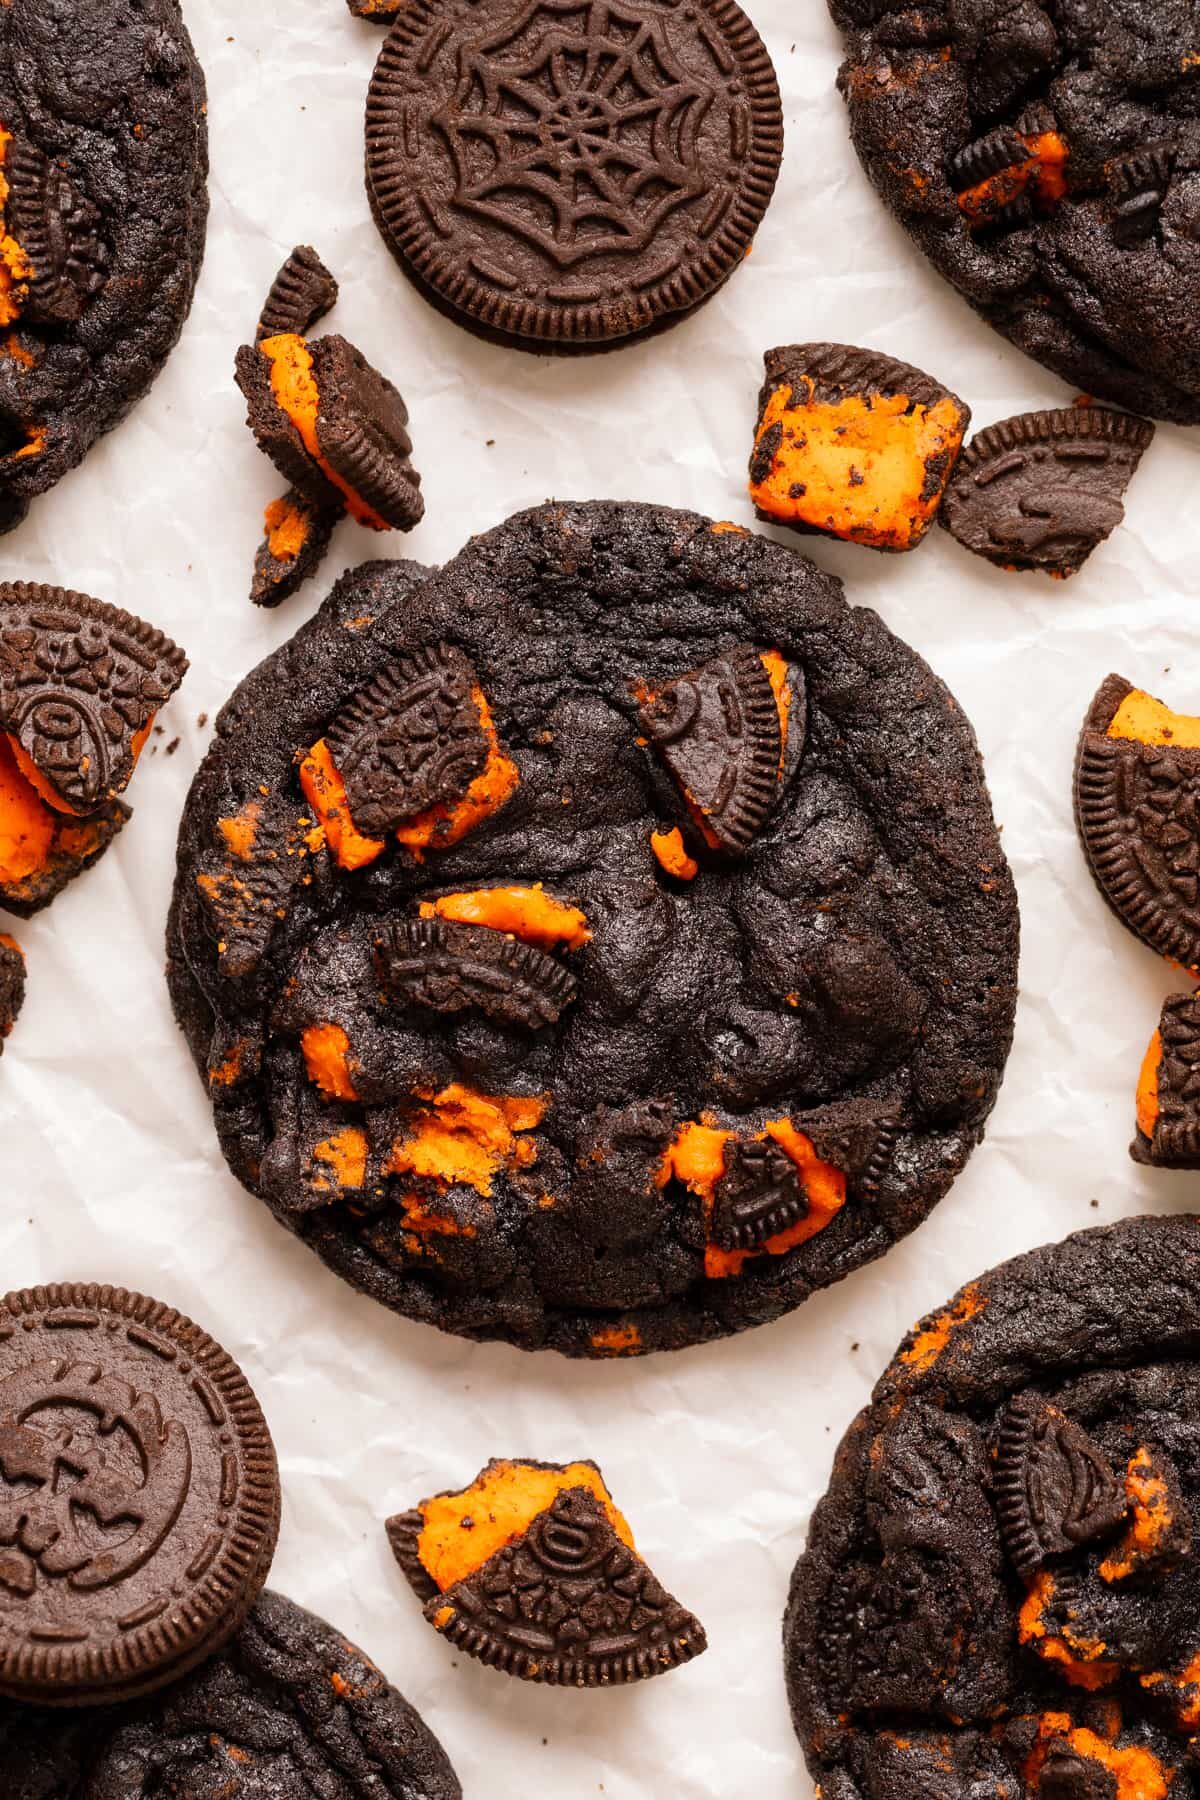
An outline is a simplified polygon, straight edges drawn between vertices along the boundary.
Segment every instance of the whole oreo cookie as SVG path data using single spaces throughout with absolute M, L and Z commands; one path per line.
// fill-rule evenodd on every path
M 1200 1714 L 1200 1485 L 1194 1425 L 1200 1394 L 1195 1348 L 1200 1295 L 1200 1218 L 1136 1218 L 1030 1252 L 986 1274 L 911 1332 L 845 1437 L 793 1579 L 785 1626 L 785 1663 L 794 1721 L 818 1790 L 832 1800 L 971 1800 L 1002 1793 L 1037 1800 L 1185 1800 L 1195 1792 L 1194 1742 Z
M 185 809 L 169 938 L 169 979 L 176 1013 L 208 1086 L 222 1148 L 237 1177 L 344 1277 L 397 1310 L 460 1333 L 591 1356 L 676 1348 L 769 1320 L 884 1250 L 928 1213 L 979 1140 L 1004 1068 L 1014 1011 L 1018 916 L 969 725 L 925 664 L 795 552 L 687 513 L 627 503 L 541 507 L 481 536 L 435 576 L 403 564 L 372 564 L 344 579 L 316 619 L 245 681 L 226 707 Z
M 0 1702 L 0 1787 L 9 1800 L 144 1800 L 169 1795 L 180 1800 L 310 1800 L 461 1800 L 461 1788 L 440 1745 L 411 1706 L 362 1653 L 326 1623 L 276 1593 L 264 1593 L 234 1638 L 213 1659 L 173 1686 L 140 1703 L 84 1709 L 72 1715 Z
M 111 1287 L 60 1284 L 9 1294 L 0 1304 L 0 1693 L 19 1701 L 69 1707 L 134 1697 L 171 1681 L 220 1648 L 240 1625 L 265 1582 L 279 1526 L 279 1487 L 273 1445 L 257 1402 L 238 1366 L 201 1328 L 157 1301 Z
M 63 6 L 55 0 L 13 0 L 0 9 L 0 427 L 0 531 L 18 524 L 33 499 L 55 485 L 141 398 L 165 362 L 187 318 L 203 254 L 207 216 L 206 86 L 175 0 L 90 0 L 86 6 Z
M 1200 132 L 1194 91 L 1200 70 L 1200 21 L 1187 0 L 1110 0 L 1104 5 L 1027 0 L 946 0 L 915 10 L 903 0 L 829 0 L 848 52 L 839 78 L 857 150 L 886 204 L 937 268 L 992 325 L 1021 348 L 1082 390 L 1140 412 L 1184 423 L 1200 422 L 1200 348 L 1195 331 L 1195 293 L 1200 276 Z
M 565 8 L 555 0 L 416 0 L 400 10 L 374 71 L 367 110 L 367 181 L 375 218 L 402 267 L 429 300 L 473 331 L 523 348 L 546 351 L 595 351 L 677 321 L 716 291 L 743 261 L 772 196 L 784 145 L 781 102 L 771 59 L 752 24 L 733 0 L 699 0 L 685 8 L 669 0 Z

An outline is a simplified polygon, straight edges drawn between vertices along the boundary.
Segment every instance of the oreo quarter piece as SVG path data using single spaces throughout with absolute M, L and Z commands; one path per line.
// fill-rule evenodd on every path
M 916 548 L 933 521 L 957 459 L 971 414 L 966 405 L 933 377 L 881 353 L 840 344 L 813 343 L 767 351 L 750 472 L 750 494 L 760 518 L 805 533 L 819 533 L 892 553 Z
M 342 1277 L 395 1310 L 446 1330 L 589 1358 L 677 1349 L 769 1321 L 882 1251 L 926 1216 L 979 1141 L 1004 1068 L 1015 1000 L 1017 912 L 969 725 L 925 663 L 793 550 L 673 509 L 598 502 L 535 508 L 476 538 L 439 572 L 375 563 L 344 577 L 319 615 L 234 694 L 184 810 L 169 938 L 171 999 L 208 1092 L 224 1156 L 241 1182 Z
M 912 1329 L 844 1438 L 792 1581 L 784 1634 L 785 1669 L 794 1722 L 814 1781 L 823 1794 L 910 1800 L 975 1800 L 985 1792 L 1048 1800 L 1187 1799 L 1200 1690 L 1200 1567 L 1196 1553 L 1197 1487 L 1191 1451 L 1198 1383 L 1194 1349 L 1200 1293 L 1200 1219 L 1139 1217 L 1037 1249 L 984 1274 Z
M 1135 1161 L 1155 1166 L 1179 1168 L 1200 1168 L 1200 1007 L 1195 992 L 1170 996 L 1163 1004 L 1158 1030 L 1153 1035 L 1138 1078 L 1136 1101 L 1136 1135 L 1130 1151 Z
M 339 293 L 338 283 L 311 246 L 297 246 L 287 259 L 275 279 L 260 316 L 256 336 L 258 342 L 285 333 L 304 335 L 335 306 Z
M 268 505 L 264 513 L 265 537 L 257 552 L 250 596 L 253 604 L 271 609 L 293 595 L 319 568 L 342 514 L 341 508 L 316 502 L 295 487 Z
M 1075 771 L 1075 808 L 1078 828 L 1091 871 L 1104 897 L 1126 926 L 1154 950 L 1193 971 L 1200 970 L 1200 838 L 1195 808 L 1200 791 L 1200 720 L 1173 711 L 1120 676 L 1112 675 L 1100 686 L 1087 715 L 1080 738 Z
M 367 107 L 367 181 L 374 214 L 400 265 L 427 298 L 471 330 L 529 350 L 598 351 L 676 321 L 712 295 L 744 260 L 772 196 L 783 151 L 782 109 L 773 64 L 754 27 L 733 0 L 701 0 L 685 9 L 664 0 L 565 11 L 551 0 L 514 8 L 508 0 L 418 0 L 400 11 L 377 63 Z
M 386 1522 L 394 1556 L 423 1604 L 427 1621 L 458 1648 L 503 1673 L 530 1681 L 582 1688 L 620 1685 L 662 1674 L 702 1653 L 708 1643 L 701 1623 L 663 1589 L 636 1550 L 630 1528 L 616 1508 L 595 1463 L 561 1465 L 493 1459 L 468 1489 L 440 1495 Z
M 110 1287 L 58 1284 L 8 1295 L 0 1305 L 0 1693 L 23 1702 L 67 1706 L 123 1699 L 158 1688 L 212 1654 L 238 1629 L 265 1581 L 279 1526 L 279 1487 L 273 1445 L 257 1401 L 236 1363 L 197 1326 L 157 1301 Z
M 157 377 L 187 318 L 203 256 L 207 218 L 207 110 L 205 82 L 175 0 L 97 0 L 85 8 L 16 3 L 0 9 L 0 166 L 4 178 L 0 222 L 0 531 L 16 526 L 32 502 L 78 464 L 98 438 L 119 423 Z
M 1200 200 L 1193 109 L 1197 43 L 1195 13 L 1175 0 L 1149 0 L 1133 24 L 1123 5 L 1061 7 L 1046 0 L 957 0 L 950 6 L 915 10 L 901 0 L 829 0 L 847 50 L 839 78 L 858 155 L 885 204 L 935 267 L 997 331 L 1080 391 L 1140 414 L 1191 425 L 1200 420 L 1200 347 L 1194 331 L 1196 282 L 1200 271 Z
M 1123 495 L 1153 437 L 1155 427 L 1147 420 L 1090 406 L 1019 415 L 985 428 L 967 444 L 947 489 L 939 522 L 966 548 L 1004 568 L 1036 570 L 1063 580 L 1077 573 L 1093 550 L 1123 521 Z
M 236 1634 L 217 1654 L 181 1680 L 142 1702 L 83 1708 L 70 1715 L 33 1706 L 0 1702 L 0 1778 L 6 1795 L 39 1800 L 143 1800 L 168 1794 L 192 1800 L 300 1800 L 318 1792 L 324 1800 L 461 1800 L 462 1790 L 439 1743 L 410 1704 L 341 1633 L 277 1593 L 263 1593 Z
M 25 959 L 20 947 L 10 936 L 0 933 L 0 1054 L 3 1054 L 4 1042 L 11 1033 L 24 1003 L 26 983 Z

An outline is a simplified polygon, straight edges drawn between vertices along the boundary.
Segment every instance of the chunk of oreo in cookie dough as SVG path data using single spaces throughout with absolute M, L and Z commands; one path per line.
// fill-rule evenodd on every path
M 662 1588 L 636 1549 L 631 1530 L 614 1503 L 597 1465 L 588 1461 L 562 1465 L 494 1458 L 467 1489 L 442 1493 L 387 1521 L 387 1535 L 397 1561 L 424 1607 L 424 1618 L 457 1648 L 505 1674 L 534 1682 L 581 1688 L 623 1685 L 666 1673 L 705 1651 L 708 1641 L 699 1621 Z
M 1194 1740 L 1200 1712 L 1200 1471 L 1193 1428 L 1200 1391 L 1194 1328 L 1200 1302 L 1200 1218 L 1135 1218 L 1032 1251 L 985 1274 L 910 1332 L 844 1439 L 793 1578 L 785 1622 L 785 1668 L 794 1722 L 818 1791 L 842 1800 L 978 1800 L 985 1792 L 1049 1800 L 1185 1800 L 1195 1791 Z
M 780 545 L 671 509 L 603 502 L 538 508 L 476 538 L 440 573 L 376 563 L 345 577 L 318 616 L 244 682 L 228 705 L 185 808 L 168 942 L 173 1006 L 208 1088 L 223 1152 L 240 1180 L 344 1278 L 397 1311 L 457 1333 L 594 1358 L 681 1347 L 770 1320 L 885 1249 L 929 1213 L 980 1138 L 1004 1069 L 1015 1003 L 1018 913 L 969 725 L 942 685 L 872 614 L 847 607 L 838 583 Z
M 6 934 L 0 934 L 0 1054 L 3 1054 L 4 1042 L 12 1032 L 24 1003 L 26 983 L 25 957 L 16 941 Z
M 121 421 L 158 375 L 187 318 L 203 255 L 207 218 L 207 106 L 204 80 L 175 0 L 89 0 L 86 5 L 16 0 L 0 9 L 0 532 L 18 524 L 32 503 L 79 463 L 97 439 Z
M 158 713 L 180 684 L 188 666 L 186 656 L 164 633 L 124 610 L 76 592 L 33 584 L 0 583 L 0 908 L 26 918 L 49 903 L 67 884 L 99 858 L 132 814 L 121 799 Z
M 143 1702 L 83 1708 L 69 1714 L 0 1701 L 0 1787 L 11 1800 L 145 1800 L 168 1794 L 181 1800 L 341 1800 L 461 1800 L 462 1789 L 441 1746 L 413 1708 L 366 1656 L 329 1625 L 278 1594 L 266 1592 L 224 1650 L 185 1678 Z
M 878 352 L 841 344 L 811 343 L 768 350 L 750 469 L 750 494 L 760 518 L 806 534 L 817 533 L 892 552 L 911 550 L 921 542 L 939 509 L 971 417 L 969 408 L 940 382 L 916 368 Z
M 1061 580 L 1076 574 L 1093 551 L 1124 519 L 1123 495 L 1155 433 L 1150 421 L 1092 406 L 1020 414 L 983 429 L 967 444 L 948 487 L 939 521 L 963 546 L 1005 569 L 1039 571 Z
M 1200 342 L 1195 331 L 1195 295 L 1200 276 L 1200 123 L 1194 97 L 1200 58 L 1200 23 L 1191 0 L 1114 0 L 1105 4 L 1027 0 L 944 0 L 915 10 L 904 0 L 829 0 L 847 50 L 839 78 L 858 155 L 886 204 L 926 256 L 995 329 L 1080 391 L 1149 416 L 1187 424 L 1200 423 Z
M 288 494 L 265 509 L 267 534 L 257 554 L 251 596 L 255 604 L 273 607 L 294 593 L 320 565 L 338 521 L 344 514 L 377 531 L 412 530 L 425 513 L 419 474 L 412 468 L 407 408 L 397 390 L 344 338 L 331 334 L 309 343 L 305 335 L 337 303 L 338 285 L 311 247 L 299 246 L 275 278 L 259 321 L 255 344 L 238 350 L 235 376 L 248 404 L 248 423 L 262 449 L 291 484 Z

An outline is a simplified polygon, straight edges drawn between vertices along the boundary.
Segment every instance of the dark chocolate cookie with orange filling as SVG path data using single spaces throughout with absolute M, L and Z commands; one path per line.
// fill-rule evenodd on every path
M 412 468 L 407 409 L 398 391 L 344 338 L 331 334 L 309 344 L 304 335 L 335 305 L 338 285 L 310 246 L 295 249 L 275 279 L 258 324 L 255 346 L 243 346 L 236 355 L 236 378 L 248 404 L 248 423 L 262 449 L 292 484 L 289 493 L 266 509 L 267 535 L 258 553 L 250 598 L 258 605 L 274 606 L 291 595 L 319 566 L 338 520 L 345 515 L 377 531 L 412 530 L 425 514 L 419 474 Z
M 441 1746 L 414 1709 L 365 1655 L 325 1622 L 278 1594 L 266 1592 L 228 1645 L 196 1671 L 147 1701 L 81 1709 L 70 1714 L 0 1701 L 0 1787 L 9 1800 L 144 1800 L 168 1794 L 182 1800 L 355 1800 L 461 1800 L 461 1787 Z
M 442 1493 L 387 1521 L 387 1535 L 397 1562 L 423 1605 L 426 1620 L 456 1647 L 503 1673 L 534 1682 L 583 1688 L 623 1685 L 665 1673 L 704 1652 L 708 1640 L 698 1620 L 663 1589 L 636 1549 L 630 1527 L 616 1507 L 597 1466 L 589 1461 L 562 1465 L 494 1458 L 467 1489 Z
M 344 579 L 317 618 L 246 680 L 226 708 L 185 810 L 168 944 L 173 1004 L 210 1091 L 221 1145 L 235 1174 L 335 1270 L 396 1310 L 464 1334 L 593 1357 L 679 1347 L 769 1320 L 888 1248 L 940 1199 L 980 1138 L 1008 1055 L 1015 995 L 1018 913 L 969 725 L 925 663 L 794 551 L 687 513 L 629 503 L 544 506 L 478 537 L 439 574 L 374 563 Z
M 985 1274 L 911 1331 L 844 1439 L 793 1578 L 785 1625 L 785 1664 L 793 1717 L 814 1780 L 828 1800 L 979 1800 L 984 1794 L 1043 1800 L 1190 1800 L 1197 1785 L 1196 1734 L 1200 1718 L 1200 1465 L 1194 1430 L 1200 1383 L 1195 1351 L 1200 1292 L 1200 1218 L 1135 1218 L 1032 1251 Z
M 92 0 L 85 7 L 63 6 L 51 0 L 14 0 L 0 9 L 0 531 L 16 526 L 34 500 L 80 462 L 97 438 L 120 422 L 158 375 L 187 318 L 203 255 L 207 217 L 207 127 L 204 79 L 175 0 Z
M 128 785 L 157 713 L 181 683 L 188 665 L 186 656 L 164 633 L 124 610 L 72 591 L 33 584 L 0 584 L 0 909 L 29 917 L 100 856 L 131 815 L 119 796 Z
M 24 1003 L 26 983 L 25 957 L 16 941 L 6 934 L 0 934 L 0 1054 L 3 1054 L 4 1042 L 11 1033 Z
M 1136 1135 L 1130 1150 L 1134 1160 L 1149 1165 L 1176 1168 L 1200 1168 L 1200 1001 L 1194 991 L 1170 996 L 1163 1004 L 1159 1026 L 1152 1037 L 1138 1077 L 1136 1096 Z
M 1200 277 L 1200 116 L 1195 99 L 1200 70 L 1200 17 L 1190 0 L 1065 0 L 939 0 L 915 10 L 904 0 L 829 0 L 848 52 L 839 77 L 858 154 L 887 205 L 932 263 L 999 332 L 1079 389 L 1141 413 L 1186 424 L 1200 423 L 1200 346 L 1194 329 L 1195 293 Z

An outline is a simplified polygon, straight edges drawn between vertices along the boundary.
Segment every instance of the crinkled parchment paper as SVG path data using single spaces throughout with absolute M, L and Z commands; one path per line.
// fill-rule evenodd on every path
M 175 634 L 194 664 L 133 784 L 134 821 L 99 867 L 19 935 L 29 958 L 29 1002 L 0 1066 L 0 1232 L 5 1286 L 59 1278 L 119 1280 L 190 1311 L 242 1361 L 265 1404 L 282 1457 L 286 1510 L 272 1582 L 355 1637 L 421 1708 L 452 1754 L 470 1800 L 811 1795 L 785 1706 L 778 1635 L 787 1582 L 837 1441 L 909 1323 L 989 1263 L 1092 1222 L 1200 1202 L 1197 1178 L 1136 1169 L 1127 1156 L 1135 1074 L 1171 976 L 1110 917 L 1086 874 L 1071 822 L 1073 740 L 1094 687 L 1114 667 L 1184 708 L 1200 708 L 1196 504 L 1200 438 L 1163 427 L 1132 488 L 1126 525 L 1069 585 L 993 571 L 936 530 L 916 554 L 895 558 L 813 540 L 812 556 L 931 660 L 976 724 L 1024 911 L 1023 995 L 1013 1059 L 987 1141 L 934 1217 L 891 1255 L 767 1330 L 670 1358 L 586 1366 L 443 1338 L 352 1295 L 225 1174 L 202 1090 L 170 1017 L 160 966 L 177 819 L 215 713 L 235 682 L 308 614 L 342 568 L 381 552 L 380 541 L 345 523 L 321 578 L 275 615 L 253 611 L 245 598 L 264 505 L 281 486 L 246 434 L 230 367 L 282 257 L 297 240 L 315 242 L 343 284 L 332 322 L 396 380 L 409 402 L 429 513 L 417 532 L 381 548 L 436 563 L 476 532 L 545 497 L 651 499 L 752 523 L 743 485 L 763 348 L 801 338 L 849 338 L 926 366 L 970 401 L 978 423 L 1071 398 L 1065 387 L 991 334 L 924 264 L 877 202 L 853 156 L 834 82 L 839 46 L 820 0 L 748 0 L 784 86 L 788 143 L 781 184 L 749 261 L 714 302 L 679 330 L 609 356 L 566 362 L 483 345 L 424 305 L 395 268 L 370 220 L 361 177 L 364 91 L 381 38 L 334 0 L 248 6 L 241 0 L 192 0 L 188 18 L 210 81 L 213 166 L 209 255 L 184 341 L 148 400 L 1 548 L 3 577 L 64 582 L 129 606 Z M 454 1654 L 428 1630 L 385 1547 L 382 1518 L 506 1453 L 598 1458 L 658 1575 L 706 1620 L 710 1653 L 667 1679 L 608 1694 L 557 1692 L 510 1682 Z

